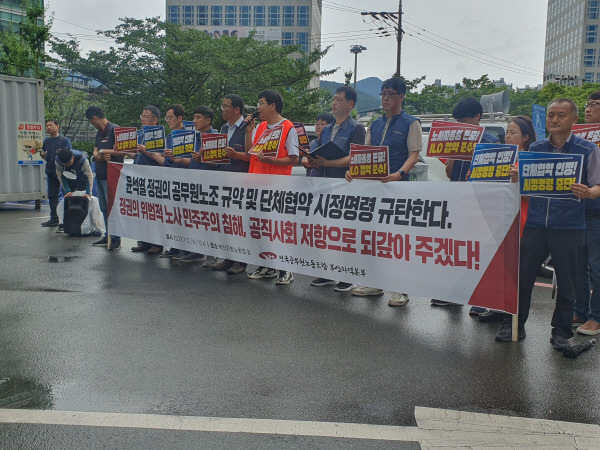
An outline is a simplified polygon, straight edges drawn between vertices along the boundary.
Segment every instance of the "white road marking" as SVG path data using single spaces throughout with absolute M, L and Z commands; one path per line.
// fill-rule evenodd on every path
M 45 215 L 45 216 L 32 217 L 22 218 L 17 219 L 19 220 L 34 220 L 45 219 L 43 218 L 49 219 L 49 215 Z
M 484 414 L 440 409 L 416 407 L 414 412 L 418 427 L 406 427 L 345 423 L 235 418 L 180 416 L 144 414 L 76 412 L 72 411 L 0 409 L 0 423 L 15 424 L 32 424 L 166 430 L 302 436 L 392 441 L 401 442 L 419 442 L 422 449 L 437 449 L 441 448 L 464 449 L 484 448 L 523 449 L 540 448 L 547 449 L 600 449 L 600 426 L 584 424 Z
M 234 433 L 265 434 L 343 438 L 394 441 L 418 441 L 422 436 L 417 428 L 409 427 L 323 422 L 278 420 L 237 418 L 200 417 L 145 414 L 77 412 L 69 411 L 0 409 L 0 423 L 23 424 L 33 424 L 127 428 L 192 431 Z

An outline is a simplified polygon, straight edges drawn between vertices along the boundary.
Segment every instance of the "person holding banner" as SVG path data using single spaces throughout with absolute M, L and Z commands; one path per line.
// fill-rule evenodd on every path
M 352 118 L 350 114 L 357 102 L 357 92 L 353 87 L 343 86 L 337 89 L 332 101 L 332 113 L 335 118 L 335 122 L 323 128 L 318 141 L 318 146 L 332 142 L 348 156 L 342 158 L 329 160 L 321 156 L 314 158 L 309 158 L 309 164 L 313 169 L 311 176 L 338 178 L 344 178 L 350 163 L 350 144 L 364 144 L 366 134 L 364 126 Z M 318 278 L 311 281 L 312 286 L 322 286 L 335 285 L 334 290 L 340 292 L 347 292 L 356 287 L 353 283 L 340 282 L 324 278 Z
M 531 144 L 537 139 L 534 127 L 531 119 L 526 116 L 515 116 L 507 125 L 505 141 L 507 145 L 517 145 L 517 151 L 528 151 Z M 478 315 L 478 320 L 482 322 L 491 322 L 502 321 L 507 314 L 492 310 L 489 310 Z M 520 212 L 521 220 L 520 235 L 522 236 L 527 216 L 529 198 L 525 196 L 521 196 L 521 208 Z M 516 165 L 511 167 L 511 182 L 518 182 L 518 170 Z
M 191 157 L 178 157 L 170 156 L 170 161 L 175 164 L 188 168 L 200 170 L 217 170 L 216 166 L 209 164 L 203 163 L 201 159 L 201 152 L 202 142 L 201 137 L 203 133 L 216 133 L 216 130 L 211 126 L 214 118 L 214 114 L 211 108 L 204 106 L 200 106 L 194 110 L 193 122 L 196 133 L 195 144 L 195 152 Z M 173 259 L 178 259 L 182 262 L 200 262 L 208 259 L 203 255 L 198 253 L 186 251 L 180 251 L 179 255 L 174 256 Z M 208 262 L 214 262 L 214 260 Z
M 59 201 L 59 195 L 61 187 L 61 182 L 56 173 L 56 167 L 55 162 L 58 150 L 62 148 L 71 148 L 71 143 L 68 138 L 59 135 L 60 124 L 56 119 L 51 119 L 46 122 L 46 130 L 49 136 L 43 142 L 41 154 L 42 158 L 46 160 L 46 164 L 45 171 L 47 179 L 47 188 L 50 211 L 50 219 L 40 225 L 43 227 L 47 227 L 60 225 L 57 212 L 57 208 Z
M 255 118 L 251 115 L 246 118 L 246 151 L 251 157 L 248 173 L 278 175 L 291 175 L 292 167 L 297 164 L 299 159 L 298 152 L 299 143 L 298 136 L 293 123 L 289 120 L 282 117 L 283 99 L 280 93 L 274 90 L 268 89 L 259 93 L 257 108 L 258 118 L 263 120 L 255 130 Z M 281 285 L 290 284 L 294 279 L 292 273 L 261 266 L 251 274 L 247 274 L 250 279 L 272 278 L 277 277 L 276 284 Z M 274 149 L 274 156 L 267 156 L 267 149 Z
M 317 156 L 311 161 L 311 165 L 319 170 L 314 176 L 337 178 L 344 178 L 350 164 L 350 147 L 351 143 L 364 145 L 365 139 L 365 130 L 364 126 L 352 118 L 350 114 L 356 104 L 357 96 L 356 90 L 349 86 L 342 86 L 337 89 L 332 101 L 332 112 L 335 118 L 335 124 L 331 124 L 324 128 L 319 139 L 319 147 L 331 141 L 349 156 L 337 159 L 329 160 L 321 156 Z
M 480 102 L 472 96 L 466 96 L 459 100 L 454 106 L 452 114 L 454 119 L 458 122 L 472 125 L 479 126 L 483 113 L 483 108 Z M 446 173 L 450 181 L 466 181 L 466 177 L 467 173 L 470 168 L 470 161 L 451 160 L 446 164 Z M 501 141 L 497 137 L 485 131 L 480 143 L 496 143 Z
M 172 134 L 169 134 L 166 138 L 166 148 L 163 153 L 147 152 L 144 154 L 161 166 L 181 168 L 186 167 L 171 160 L 172 152 Z M 177 104 L 168 107 L 166 113 L 165 120 L 171 131 L 180 130 L 184 130 L 184 118 L 185 112 L 182 105 Z
M 521 239 L 519 279 L 518 338 L 525 339 L 525 324 L 528 318 L 531 302 L 531 295 L 539 267 L 550 253 L 553 261 L 558 287 L 554 312 L 551 323 L 552 329 L 550 341 L 554 349 L 561 351 L 571 346 L 569 339 L 573 336 L 572 325 L 577 284 L 585 242 L 585 203 L 568 199 L 547 198 L 542 196 L 543 191 L 540 196 L 531 196 L 525 228 Z M 572 100 L 565 98 L 558 98 L 549 103 L 546 119 L 546 126 L 550 137 L 533 143 L 528 152 L 556 153 L 582 155 L 583 164 L 580 183 L 571 183 L 571 191 L 578 199 L 592 199 L 600 196 L 600 151 L 596 145 L 574 135 L 571 130 L 578 117 L 578 107 Z M 512 341 L 512 318 L 504 318 L 502 326 L 495 338 L 498 342 Z M 521 160 L 519 169 L 523 170 L 524 165 Z
M 166 149 L 162 154 L 154 152 L 147 152 L 144 154 L 161 166 L 181 168 L 186 167 L 181 164 L 171 161 L 172 151 L 172 134 L 169 134 L 166 139 Z M 171 106 L 167 107 L 165 118 L 167 124 L 171 130 L 183 130 L 184 128 L 183 122 L 185 113 L 183 106 L 178 104 L 176 104 Z M 163 251 L 159 257 L 176 259 L 187 254 L 187 252 L 175 248 Z
M 120 248 L 121 243 L 120 236 L 115 235 L 111 235 L 111 242 L 109 247 L 108 244 L 108 183 L 107 179 L 108 161 L 120 163 L 124 163 L 124 157 L 114 150 L 115 140 L 115 133 L 114 129 L 118 126 L 107 120 L 104 113 L 100 107 L 96 106 L 91 106 L 86 110 L 85 115 L 91 125 L 95 127 L 97 131 L 93 153 L 95 160 L 95 169 L 97 185 L 97 191 L 100 208 L 103 214 L 106 230 L 106 234 L 99 240 L 91 245 L 102 247 L 106 247 L 110 250 L 116 250 Z
M 226 154 L 230 159 L 230 164 L 219 164 L 219 170 L 244 173 L 248 172 L 250 157 L 245 150 L 245 131 L 241 126 L 244 121 L 244 104 L 243 100 L 240 96 L 233 94 L 229 94 L 224 97 L 221 106 L 221 111 L 222 117 L 225 122 L 221 128 L 221 134 L 227 134 L 227 143 Z M 213 270 L 224 271 L 231 275 L 236 275 L 245 271 L 247 264 L 242 262 L 225 259 L 221 261 L 216 261 L 210 266 Z
M 380 117 L 371 123 L 366 139 L 366 145 L 383 146 L 388 146 L 389 152 L 389 175 L 381 179 L 382 184 L 392 181 L 408 181 L 410 171 L 418 161 L 419 153 L 422 149 L 422 131 L 420 121 L 415 117 L 407 113 L 403 108 L 403 102 L 405 98 L 406 88 L 405 82 L 399 78 L 390 78 L 383 82 L 380 95 L 385 116 Z M 352 295 L 363 296 L 381 295 L 385 291 L 381 289 L 368 287 L 357 287 L 352 290 Z M 389 306 L 403 306 L 410 300 L 406 293 L 394 292 L 388 302 Z M 345 177 L 348 181 L 352 181 L 352 176 L 347 171 Z
M 483 113 L 483 108 L 480 102 L 472 96 L 466 96 L 459 100 L 455 105 L 452 112 L 453 118 L 459 123 L 464 123 L 472 125 L 479 126 Z M 449 159 L 446 165 L 446 173 L 450 181 L 466 181 L 469 170 L 471 165 L 470 161 L 466 161 Z M 501 141 L 497 137 L 485 131 L 480 141 L 482 143 L 496 143 Z M 436 299 L 432 299 L 430 303 L 434 306 L 453 306 L 460 304 Z M 476 316 L 487 311 L 485 308 L 474 306 L 470 309 L 469 314 Z
M 315 133 L 317 138 L 310 141 L 310 151 L 314 151 L 318 147 L 319 143 L 319 138 L 324 127 L 334 122 L 335 118 L 332 113 L 326 112 L 321 112 L 317 117 L 315 123 Z M 319 169 L 312 166 L 308 158 L 302 158 L 301 163 L 305 167 L 307 171 L 306 175 L 310 177 L 313 176 L 319 176 Z
M 158 126 L 160 119 L 160 111 L 156 106 L 149 105 L 144 108 L 140 117 L 140 122 L 142 127 L 147 126 Z M 138 153 L 134 159 L 134 164 L 156 166 L 160 165 L 156 161 L 148 157 L 148 153 L 144 144 L 144 135 L 142 131 L 138 136 L 138 145 L 137 147 Z M 163 246 L 141 241 L 138 241 L 136 246 L 131 248 L 131 252 L 145 252 L 146 254 L 153 255 L 160 254 L 163 250 Z
M 573 325 L 579 327 L 575 330 L 580 334 L 589 335 L 595 335 L 600 333 L 600 199 L 585 201 L 586 210 L 585 214 L 586 218 L 584 266 L 581 272 L 574 309 Z M 600 90 L 589 95 L 585 108 L 585 124 L 600 124 Z

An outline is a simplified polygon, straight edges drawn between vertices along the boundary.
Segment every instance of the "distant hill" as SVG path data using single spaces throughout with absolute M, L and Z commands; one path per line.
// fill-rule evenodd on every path
M 370 77 L 365 79 L 357 81 L 357 90 L 365 93 L 373 97 L 378 98 L 381 91 L 382 80 L 376 77 Z
M 357 110 L 360 112 L 378 109 L 381 107 L 381 102 L 379 95 L 382 81 L 377 78 L 371 77 L 364 80 L 357 81 L 357 92 L 358 96 L 357 105 Z M 321 80 L 320 87 L 335 93 L 338 87 L 343 86 L 343 83 Z M 362 90 L 360 86 L 364 86 L 371 93 L 375 92 L 374 96 Z M 376 90 L 374 92 L 373 87 L 377 84 Z

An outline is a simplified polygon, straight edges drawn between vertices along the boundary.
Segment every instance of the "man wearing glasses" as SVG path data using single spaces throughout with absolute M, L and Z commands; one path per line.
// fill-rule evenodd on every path
M 244 105 L 243 100 L 240 96 L 233 94 L 229 94 L 224 97 L 221 106 L 221 112 L 224 122 L 220 132 L 228 135 L 228 146 L 226 150 L 227 155 L 230 159 L 230 164 L 219 165 L 219 170 L 234 172 L 248 173 L 250 157 L 245 151 L 245 130 L 240 127 L 244 120 Z M 214 270 L 225 271 L 231 275 L 236 275 L 245 271 L 246 263 L 238 262 L 227 259 L 224 259 L 209 266 Z
M 160 110 L 154 106 L 150 105 L 144 108 L 140 117 L 141 126 L 158 126 L 160 119 Z M 144 144 L 143 133 L 138 136 L 138 144 L 137 148 L 138 152 L 134 160 L 134 164 L 158 166 L 160 164 L 149 157 Z M 146 254 L 153 255 L 159 254 L 163 251 L 163 246 L 141 241 L 138 241 L 137 245 L 131 248 L 131 252 L 145 252 Z
M 160 165 L 167 167 L 186 168 L 183 164 L 176 163 L 171 160 L 172 152 L 172 134 L 169 134 L 166 138 L 166 148 L 163 154 L 151 152 L 146 152 L 145 154 Z M 184 128 L 183 123 L 185 112 L 183 106 L 178 104 L 167 107 L 165 118 L 168 126 L 171 130 L 181 130 Z M 177 259 L 188 254 L 189 253 L 176 248 L 172 248 L 165 251 L 159 256 L 162 258 L 168 258 Z
M 576 330 L 579 334 L 590 335 L 600 334 L 600 199 L 585 200 L 585 219 L 586 223 L 585 238 L 585 250 L 583 258 L 583 267 L 580 273 L 581 278 L 578 282 L 577 293 L 574 308 L 573 326 L 578 326 Z M 585 105 L 585 124 L 591 124 L 600 123 L 600 91 L 596 91 L 588 97 L 588 101 Z
M 389 159 L 390 175 L 381 179 L 384 184 L 391 181 L 408 181 L 410 171 L 418 161 L 419 153 L 422 148 L 422 132 L 421 125 L 418 119 L 404 111 L 402 104 L 405 98 L 406 84 L 399 78 L 391 78 L 383 82 L 381 91 L 382 107 L 385 115 L 372 122 L 366 137 L 366 145 L 389 146 Z M 358 287 L 352 290 L 352 295 L 365 296 L 381 295 L 385 292 L 381 289 L 366 287 Z M 408 295 L 404 293 L 394 292 L 388 302 L 388 306 L 403 306 L 409 301 Z M 350 173 L 346 171 L 346 180 L 353 181 Z

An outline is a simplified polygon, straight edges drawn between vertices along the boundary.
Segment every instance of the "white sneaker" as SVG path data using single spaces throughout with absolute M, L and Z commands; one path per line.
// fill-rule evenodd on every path
M 274 269 L 271 269 L 266 267 L 260 266 L 257 270 L 250 274 L 247 274 L 248 278 L 255 279 L 269 278 L 273 278 L 278 276 L 278 271 Z
M 391 306 L 402 306 L 408 303 L 409 299 L 408 295 L 403 293 L 393 292 L 391 297 L 388 301 L 388 305 Z
M 290 272 L 286 272 L 276 280 L 275 284 L 278 285 L 287 285 L 291 283 L 294 279 L 293 274 Z
M 352 295 L 361 296 L 371 296 L 380 295 L 384 293 L 382 289 L 366 287 L 357 287 L 352 290 Z

